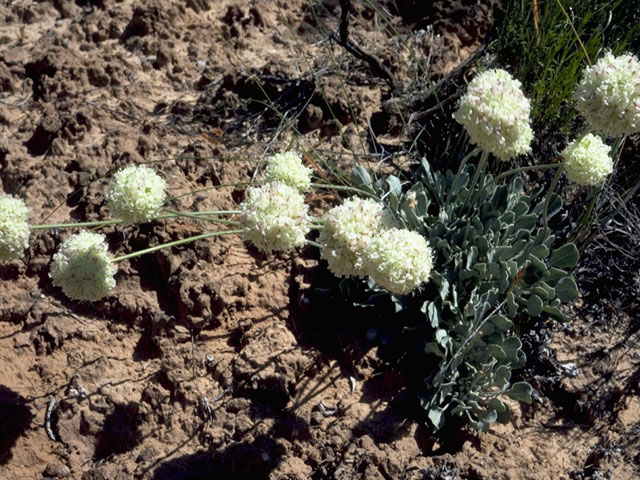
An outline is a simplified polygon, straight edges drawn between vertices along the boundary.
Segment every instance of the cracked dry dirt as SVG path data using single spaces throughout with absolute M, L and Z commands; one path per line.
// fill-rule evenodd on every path
M 554 372 L 558 399 L 540 394 L 530 408 L 516 408 L 513 421 L 479 437 L 463 429 L 437 440 L 397 402 L 394 382 L 372 376 L 379 364 L 374 347 L 365 345 L 356 359 L 315 339 L 322 323 L 304 311 L 311 278 L 325 275 L 312 248 L 298 254 L 265 256 L 243 244 L 239 237 L 224 237 L 156 253 L 120 265 L 116 288 L 106 300 L 90 305 L 69 301 L 48 281 L 48 262 L 67 231 L 34 233 L 26 260 L 0 265 L 0 477 L 8 479 L 71 478 L 87 480 L 162 479 L 534 479 L 593 478 L 637 478 L 640 442 L 639 359 L 628 317 L 593 318 L 587 307 L 575 307 L 575 323 L 560 330 L 543 354 L 578 368 L 576 377 Z M 251 74 L 259 76 L 277 106 L 312 145 L 349 169 L 351 146 L 368 148 L 368 128 L 391 145 L 407 140 L 382 107 L 389 96 L 384 80 L 326 36 L 337 29 L 339 0 L 315 1 L 316 16 L 306 0 L 275 1 L 207 0 L 122 0 L 70 1 L 2 1 L 0 13 L 0 190 L 27 200 L 34 223 L 108 218 L 104 197 L 109 172 L 135 162 L 181 157 L 154 165 L 171 186 L 172 206 L 185 210 L 231 208 L 242 196 L 242 187 L 211 189 L 216 186 L 250 181 L 260 159 L 289 145 L 292 129 L 281 128 L 281 119 L 256 101 L 263 100 Z M 415 2 L 378 2 L 379 7 L 390 10 L 395 28 L 421 50 L 433 79 L 442 78 L 476 50 L 493 22 L 495 2 L 436 2 L 428 9 Z M 417 76 L 410 57 L 366 2 L 355 2 L 350 37 L 392 71 L 398 81 L 408 86 Z M 200 232 L 198 224 L 182 221 L 146 225 L 133 229 L 104 228 L 112 252 L 120 254 Z M 606 405 L 608 415 L 593 415 L 593 405 Z

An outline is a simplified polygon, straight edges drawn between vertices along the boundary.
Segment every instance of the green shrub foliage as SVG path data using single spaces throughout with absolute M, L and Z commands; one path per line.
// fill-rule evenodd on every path
M 508 422 L 511 413 L 504 397 L 530 402 L 532 389 L 526 382 L 511 382 L 512 371 L 523 366 L 526 360 L 516 328 L 529 317 L 542 316 L 563 322 L 569 320 L 560 309 L 561 303 L 575 299 L 578 294 L 576 283 L 568 271 L 578 262 L 578 251 L 572 243 L 553 250 L 554 236 L 540 222 L 545 202 L 543 187 L 527 194 L 523 190 L 523 179 L 516 173 L 502 185 L 497 184 L 492 175 L 486 174 L 472 187 L 473 167 L 464 166 L 457 172 L 436 173 L 424 159 L 418 170 L 415 183 L 404 191 L 398 178 L 390 176 L 372 184 L 369 176 L 358 168 L 351 177 L 360 189 L 369 189 L 383 198 L 399 224 L 428 238 L 435 254 L 431 283 L 405 296 L 391 296 L 397 314 L 407 313 L 400 318 L 419 318 L 421 322 L 403 325 L 403 334 L 420 341 L 423 383 L 417 394 L 434 429 L 442 428 L 447 415 L 466 416 L 473 427 L 485 432 L 493 422 Z M 549 199 L 548 218 L 558 213 L 562 206 L 561 198 L 553 193 Z M 370 304 L 385 292 L 369 282 Z M 353 290 L 342 288 L 346 295 Z

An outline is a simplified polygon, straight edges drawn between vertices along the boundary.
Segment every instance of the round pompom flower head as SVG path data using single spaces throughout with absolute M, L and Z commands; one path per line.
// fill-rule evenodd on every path
M 116 284 L 114 277 L 117 269 L 112 262 L 108 252 L 105 235 L 84 231 L 70 237 L 62 243 L 52 261 L 49 274 L 54 286 L 61 287 L 65 295 L 71 299 L 89 301 L 97 301 L 105 297 Z
M 632 134 L 640 131 L 640 63 L 634 55 L 626 54 L 616 57 L 610 52 L 608 52 L 591 67 L 586 68 L 574 95 L 576 102 L 576 107 L 596 132 L 609 136 L 617 136 L 625 134 Z
M 293 187 L 302 192 L 308 191 L 311 185 L 311 179 L 312 169 L 303 165 L 301 155 L 293 151 L 287 151 L 289 152 L 279 153 L 269 158 L 264 174 L 265 182 L 270 182 L 277 181 Z
M 394 294 L 406 294 L 428 281 L 433 265 L 433 253 L 426 239 L 416 232 L 403 229 L 392 228 L 382 232 L 374 237 L 367 249 L 365 268 L 374 281 Z
M 30 232 L 30 226 L 28 222 L 30 211 L 23 200 L 6 195 L 0 195 L 0 261 L 11 261 L 22 257 L 24 250 L 28 247 Z
M 380 203 L 370 199 L 364 199 L 357 197 L 351 197 L 339 205 L 326 212 L 322 219 L 323 228 L 319 233 L 318 241 L 322 246 L 321 255 L 328 263 L 329 270 L 338 277 L 355 276 L 366 276 L 364 269 L 364 254 L 373 236 L 378 234 L 380 230 L 386 228 L 388 223 L 384 211 L 384 206 Z
M 132 165 L 118 171 L 110 182 L 106 196 L 109 207 L 115 216 L 127 224 L 140 223 L 151 221 L 158 216 L 166 198 L 166 182 L 152 169 L 144 165 Z
M 470 82 L 467 92 L 459 99 L 458 109 L 453 116 L 456 121 L 464 126 L 469 135 L 471 142 L 477 145 L 483 150 L 493 153 L 498 159 L 505 160 L 529 152 L 533 134 L 530 124 L 530 103 L 521 90 L 521 83 L 504 70 L 500 69 L 492 69 L 478 75 Z
M 571 181 L 584 186 L 598 185 L 603 183 L 607 176 L 613 172 L 613 163 L 610 154 L 611 148 L 602 141 L 600 137 L 589 133 L 572 142 L 565 148 L 561 154 L 564 160 L 563 164 L 567 174 L 567 178 Z
M 272 182 L 259 187 L 251 187 L 246 190 L 245 198 L 240 207 L 242 212 L 240 220 L 244 228 L 244 238 L 253 244 L 260 250 L 268 253 L 274 250 L 283 251 L 295 248 L 303 245 L 311 226 L 311 219 L 308 213 L 308 207 L 302 194 L 295 188 L 280 182 Z

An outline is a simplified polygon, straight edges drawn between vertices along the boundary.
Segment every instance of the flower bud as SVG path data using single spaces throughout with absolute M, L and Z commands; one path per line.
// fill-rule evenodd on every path
M 28 222 L 30 211 L 23 200 L 6 195 L 0 195 L 0 261 L 10 261 L 16 259 L 21 258 L 26 248 L 28 248 L 30 232 L 30 226 Z
M 110 182 L 106 196 L 109 207 L 115 217 L 120 219 L 127 224 L 149 222 L 158 216 L 166 198 L 166 182 L 152 169 L 144 165 L 132 165 L 118 171 Z
M 591 67 L 586 68 L 574 95 L 576 102 L 576 107 L 587 120 L 596 132 L 609 136 L 619 136 L 625 134 L 632 134 L 640 131 L 640 63 L 635 56 L 627 54 L 616 57 L 609 51 Z
M 428 281 L 433 265 L 433 253 L 426 239 L 416 232 L 403 229 L 392 228 L 384 231 L 374 236 L 366 251 L 365 268 L 374 281 L 394 294 L 406 294 Z
M 373 200 L 353 197 L 345 200 L 342 204 L 331 209 L 322 218 L 323 228 L 320 232 L 318 241 L 322 246 L 321 255 L 328 263 L 329 270 L 338 277 L 355 276 L 365 276 L 366 274 L 363 269 L 363 256 L 373 236 L 386 227 L 387 221 L 384 212 L 384 205 Z
M 564 160 L 564 166 L 569 180 L 584 186 L 597 185 L 603 183 L 607 176 L 612 173 L 613 167 L 612 160 L 610 156 L 610 152 L 611 148 L 604 143 L 601 138 L 589 133 L 578 139 L 573 141 L 565 148 L 561 154 Z
M 114 277 L 117 270 L 108 254 L 108 249 L 104 235 L 83 231 L 70 237 L 62 243 L 52 261 L 49 275 L 52 280 L 53 285 L 61 287 L 66 296 L 72 299 L 78 300 L 97 301 L 106 296 L 116 283 Z
M 304 166 L 302 162 L 302 156 L 296 152 L 288 151 L 289 152 L 279 153 L 269 159 L 265 171 L 264 176 L 265 182 L 280 182 L 295 188 L 301 192 L 305 192 L 309 190 L 311 183 L 311 179 L 312 169 Z
M 530 124 L 530 103 L 521 90 L 521 83 L 517 80 L 513 79 L 509 73 L 501 69 L 493 69 L 477 75 L 470 83 L 466 94 L 461 97 L 458 105 L 458 109 L 453 116 L 456 121 L 464 126 L 469 135 L 471 142 L 478 145 L 482 150 L 493 153 L 498 159 L 505 160 L 529 152 L 533 134 Z
M 310 231 L 311 221 L 308 212 L 308 206 L 305 202 L 304 198 L 297 189 L 280 182 L 272 182 L 259 187 L 251 187 L 247 189 L 244 200 L 240 206 L 241 212 L 241 222 L 244 227 L 244 238 L 253 244 L 260 250 L 267 253 L 274 250 L 281 251 L 292 249 L 304 245 L 306 234 Z

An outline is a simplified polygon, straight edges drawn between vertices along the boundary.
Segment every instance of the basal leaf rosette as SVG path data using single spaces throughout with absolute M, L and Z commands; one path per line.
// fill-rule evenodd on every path
M 144 165 L 132 165 L 118 171 L 110 182 L 106 196 L 109 206 L 114 216 L 129 224 L 149 222 L 157 217 L 166 199 L 166 182 L 152 169 Z
M 21 258 L 29 243 L 29 238 L 31 229 L 28 221 L 30 213 L 30 210 L 22 199 L 15 198 L 4 194 L 0 196 L 0 261 L 9 261 Z
M 338 277 L 357 276 L 366 276 L 367 274 L 364 269 L 364 255 L 373 237 L 386 227 L 387 222 L 384 212 L 384 205 L 371 199 L 364 199 L 357 197 L 352 197 L 325 213 L 322 219 L 323 227 L 319 234 L 318 241 L 322 246 L 321 255 L 328 263 L 329 270 Z
M 308 212 L 308 206 L 305 202 L 302 194 L 295 188 L 280 182 L 272 182 L 259 187 L 251 187 L 247 189 L 244 201 L 240 204 L 241 213 L 241 222 L 244 228 L 244 238 L 253 244 L 260 250 L 268 253 L 274 250 L 279 251 L 286 251 L 303 245 L 311 226 L 311 219 Z
M 626 54 L 616 57 L 609 51 L 591 67 L 586 68 L 574 95 L 576 102 L 576 107 L 596 132 L 609 136 L 617 136 L 625 134 L 632 134 L 640 131 L 640 63 L 634 55 Z
M 498 159 L 505 160 L 529 152 L 533 134 L 530 124 L 530 103 L 521 90 L 521 83 L 504 70 L 500 69 L 492 69 L 478 75 L 470 82 L 466 94 L 461 97 L 458 105 L 458 109 L 453 116 L 456 121 L 464 126 L 469 135 L 471 142 L 477 145 L 483 150 L 493 153 Z
M 108 253 L 108 248 L 104 235 L 83 231 L 68 238 L 59 248 L 52 261 L 49 274 L 54 286 L 61 287 L 66 296 L 72 299 L 87 301 L 97 301 L 105 297 L 116 284 L 114 277 L 117 270 Z
M 416 232 L 404 229 L 391 228 L 378 233 L 372 239 L 366 251 L 365 264 L 365 269 L 374 281 L 394 294 L 407 294 L 424 283 L 428 281 L 433 265 L 433 253 L 426 239 Z
M 279 153 L 269 158 L 264 174 L 265 182 L 280 182 L 295 188 L 300 192 L 304 192 L 308 191 L 311 185 L 311 179 L 312 169 L 303 165 L 302 161 L 302 157 L 299 153 L 292 151 Z
M 572 142 L 565 148 L 561 154 L 564 160 L 564 166 L 569 180 L 583 186 L 589 186 L 602 184 L 608 175 L 612 173 L 613 167 L 612 159 L 610 155 L 611 148 L 602 141 L 600 137 L 589 133 Z

